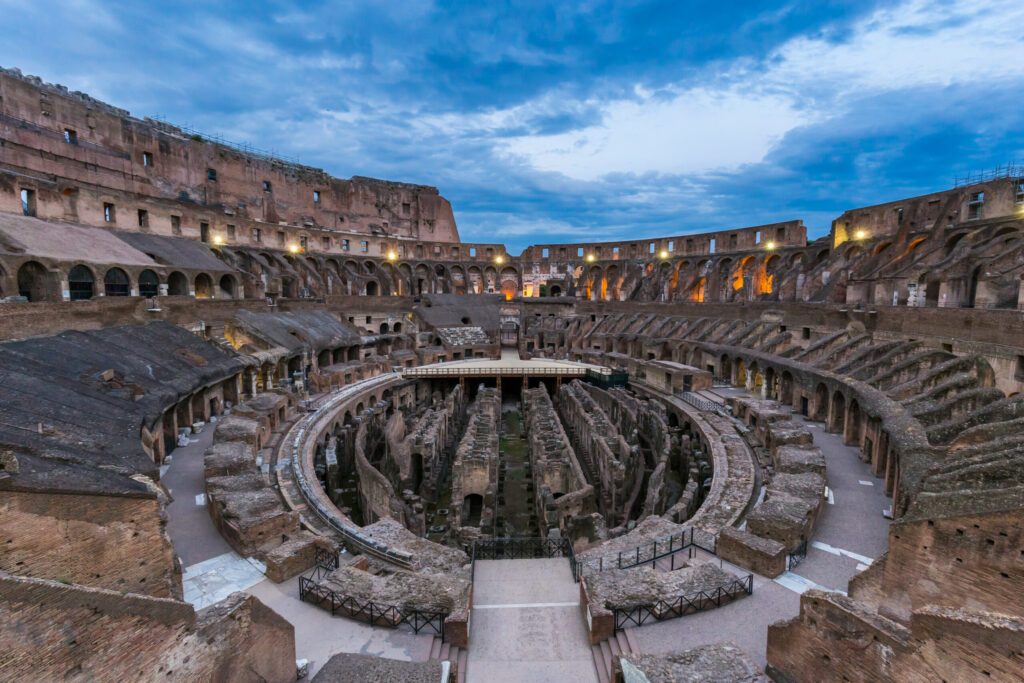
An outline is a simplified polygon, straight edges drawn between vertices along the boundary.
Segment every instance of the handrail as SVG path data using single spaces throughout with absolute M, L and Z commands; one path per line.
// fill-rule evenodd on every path
M 309 574 L 299 578 L 299 597 L 301 601 L 310 602 L 329 609 L 333 617 L 339 611 L 343 611 L 347 616 L 365 621 L 373 625 L 382 625 L 396 628 L 403 623 L 409 625 L 417 635 L 422 630 L 429 629 L 444 640 L 444 624 L 450 612 L 422 610 L 394 605 L 381 604 L 370 601 L 363 602 L 353 597 L 342 594 L 319 583 L 341 565 L 338 555 L 318 547 L 315 552 L 316 564 Z
M 641 626 L 651 619 L 662 621 L 721 606 L 724 601 L 731 601 L 742 595 L 751 595 L 753 591 L 753 574 L 749 574 L 745 577 L 736 579 L 709 592 L 703 591 L 688 595 L 682 595 L 670 601 L 660 600 L 654 603 L 625 608 L 613 608 L 614 631 L 624 630 L 628 625 Z
M 302 456 L 308 436 L 309 427 L 335 406 L 346 400 L 353 399 L 365 389 L 371 389 L 397 378 L 397 372 L 377 376 L 337 390 L 313 412 L 306 415 L 293 427 L 294 436 L 291 447 L 291 466 L 293 475 L 304 497 L 311 507 L 324 522 L 343 537 L 345 541 L 365 553 L 380 558 L 406 569 L 412 568 L 412 555 L 403 551 L 397 551 L 363 536 L 360 528 L 349 528 L 337 522 L 331 510 L 323 509 L 301 464 Z
M 709 534 L 710 543 L 704 544 L 709 539 L 696 539 L 696 527 L 688 527 L 679 533 L 657 539 L 648 544 L 638 545 L 634 550 L 618 551 L 615 562 L 605 566 L 604 555 L 598 557 L 596 565 L 579 560 L 581 574 L 584 566 L 590 571 L 600 572 L 615 569 L 628 569 L 649 564 L 654 567 L 658 559 L 695 547 L 712 555 L 716 555 L 717 544 L 715 535 Z
M 538 537 L 499 537 L 474 540 L 471 548 L 472 578 L 475 578 L 475 564 L 477 560 L 516 559 L 532 559 L 564 557 L 568 559 L 575 583 L 579 581 L 579 567 L 571 541 L 567 538 L 553 539 Z

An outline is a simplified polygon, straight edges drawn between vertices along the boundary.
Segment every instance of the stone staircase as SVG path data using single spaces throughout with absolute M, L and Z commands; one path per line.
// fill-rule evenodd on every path
M 629 628 L 621 631 L 617 631 L 613 637 L 591 646 L 592 654 L 599 683 L 611 683 L 614 679 L 613 675 L 614 667 L 613 663 L 615 657 L 621 654 L 639 653 L 639 648 L 633 633 L 635 629 Z
M 430 653 L 429 660 L 434 661 L 447 661 L 451 662 L 454 670 L 456 683 L 465 683 L 466 679 L 466 672 L 468 657 L 468 651 L 466 650 L 442 641 L 440 637 L 435 636 L 432 643 Z

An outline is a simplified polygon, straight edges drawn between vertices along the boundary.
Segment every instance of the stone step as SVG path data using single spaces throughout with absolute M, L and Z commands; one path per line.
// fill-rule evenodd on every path
M 622 631 L 629 645 L 629 652 L 634 653 L 639 653 L 641 652 L 637 639 L 636 641 L 635 631 L 633 628 L 629 628 Z
M 450 656 L 450 644 L 446 642 L 441 645 L 440 653 L 438 658 L 440 661 L 444 661 L 449 660 Z
M 612 664 L 612 654 L 610 645 L 608 640 L 604 640 L 600 644 L 603 664 L 605 672 L 609 680 L 611 679 L 613 669 Z
M 600 645 L 592 645 L 591 647 L 593 660 L 599 683 L 610 683 L 611 679 L 604 666 L 604 660 Z
M 458 653 L 457 664 L 458 669 L 457 674 L 457 683 L 465 683 L 467 674 L 468 660 L 468 650 L 460 649 Z
M 629 643 L 623 631 L 616 631 L 614 639 L 618 647 L 621 654 L 630 654 L 632 651 Z
M 431 660 L 438 660 L 441 650 L 441 646 L 442 644 L 440 638 L 434 638 L 432 642 L 431 647 L 429 658 Z

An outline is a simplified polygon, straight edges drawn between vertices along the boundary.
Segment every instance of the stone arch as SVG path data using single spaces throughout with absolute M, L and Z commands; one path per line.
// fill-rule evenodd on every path
M 47 301 L 47 272 L 45 267 L 37 261 L 28 261 L 21 265 L 17 272 L 17 278 L 18 294 L 32 302 Z
M 195 298 L 200 299 L 207 299 L 214 298 L 214 288 L 212 279 L 207 273 L 200 273 L 196 275 L 194 282 L 195 292 Z
M 112 267 L 105 272 L 104 279 L 104 296 L 129 296 L 131 293 L 131 282 L 127 273 L 122 269 L 118 267 Z
M 371 279 L 366 282 L 365 292 L 367 296 L 380 296 L 380 286 L 377 280 Z
M 830 415 L 830 421 L 828 427 L 829 431 L 844 434 L 846 411 L 846 401 L 845 396 L 842 392 L 837 390 L 833 393 Z
M 187 277 L 181 271 L 173 271 L 168 277 L 168 294 L 174 296 L 189 296 L 189 289 Z
M 219 281 L 219 295 L 223 298 L 235 298 L 237 290 L 237 284 L 234 276 L 230 274 L 224 274 Z
M 78 264 L 70 269 L 68 276 L 69 290 L 70 300 L 87 300 L 92 298 L 95 294 L 95 275 L 89 267 L 82 264 Z
M 144 269 L 139 274 L 138 280 L 139 288 L 139 295 L 145 297 L 154 297 L 159 295 L 159 277 L 155 271 L 148 269 Z
M 823 383 L 819 383 L 815 388 L 814 401 L 814 406 L 813 419 L 822 422 L 826 422 L 828 418 L 829 408 L 829 394 L 827 386 Z
M 846 431 L 843 442 L 860 447 L 863 439 L 863 416 L 858 402 L 855 398 L 850 401 L 846 423 Z
M 787 370 L 785 370 L 781 373 L 779 389 L 779 400 L 782 404 L 791 406 L 793 403 L 793 375 Z

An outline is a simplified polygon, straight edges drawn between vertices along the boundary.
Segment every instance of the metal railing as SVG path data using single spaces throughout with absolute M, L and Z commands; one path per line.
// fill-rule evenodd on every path
M 404 624 L 408 626 L 417 634 L 423 631 L 431 632 L 444 640 L 444 624 L 449 612 L 418 609 L 359 600 L 351 596 L 344 595 L 320 583 L 340 566 L 338 554 L 317 548 L 315 557 L 317 564 L 309 574 L 299 578 L 299 597 L 301 601 L 308 602 L 329 610 L 332 616 L 339 614 L 377 626 L 396 628 Z
M 666 538 L 656 539 L 651 543 L 638 546 L 633 550 L 618 552 L 613 561 L 605 563 L 605 556 L 599 557 L 596 566 L 592 563 L 585 563 L 586 568 L 600 572 L 613 569 L 626 569 L 649 564 L 654 568 L 658 559 L 692 548 L 696 548 L 716 556 L 716 539 L 712 534 L 707 534 L 707 538 L 697 538 L 697 530 L 692 527 Z M 580 564 L 585 565 L 581 560 Z
M 669 601 L 660 600 L 652 604 L 635 606 L 630 608 L 613 608 L 614 630 L 618 631 L 631 626 L 641 626 L 651 620 L 660 621 L 677 618 L 700 611 L 716 608 L 739 597 L 753 594 L 753 575 L 749 574 L 745 577 L 736 579 L 709 592 L 702 591 L 689 595 L 684 595 Z
M 793 550 L 787 555 L 787 570 L 791 570 L 795 568 L 806 558 L 807 552 L 808 541 L 805 539 Z
M 478 367 L 462 367 L 454 365 L 448 367 L 423 367 L 405 368 L 401 370 L 403 377 L 463 376 L 512 376 L 516 377 L 525 376 L 565 376 L 582 377 L 586 376 L 587 368 L 558 367 L 536 367 L 500 366 Z
M 568 558 L 575 582 L 579 580 L 578 567 L 571 541 L 567 538 L 553 539 L 534 537 L 506 537 L 474 540 L 471 550 L 472 575 L 475 579 L 475 561 L 480 560 L 564 558 Z

